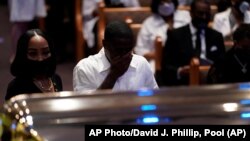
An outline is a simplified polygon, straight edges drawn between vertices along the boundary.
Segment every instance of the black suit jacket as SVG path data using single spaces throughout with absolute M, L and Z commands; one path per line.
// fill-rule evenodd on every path
M 189 65 L 191 60 L 191 58 L 195 56 L 195 50 L 193 46 L 192 39 L 191 31 L 189 25 L 188 25 L 181 27 L 168 32 L 168 38 L 166 42 L 165 46 L 163 50 L 162 65 L 163 85 L 167 86 L 174 85 L 187 85 L 189 81 L 188 76 L 180 78 L 179 80 L 177 77 L 177 72 L 178 68 L 182 66 Z M 225 53 L 225 49 L 224 42 L 222 34 L 212 29 L 208 28 L 207 28 L 205 32 L 206 50 L 206 57 L 212 61 L 216 61 L 219 57 Z

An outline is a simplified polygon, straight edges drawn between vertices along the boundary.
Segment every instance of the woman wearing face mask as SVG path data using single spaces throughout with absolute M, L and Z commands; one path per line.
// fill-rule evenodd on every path
M 223 34 L 224 39 L 228 40 L 232 40 L 232 34 L 238 26 L 242 23 L 250 23 L 250 1 L 248 0 L 231 0 L 231 5 L 229 8 L 222 12 L 215 14 L 213 22 L 213 28 Z
M 178 5 L 178 1 L 176 0 L 152 0 L 151 6 L 152 16 L 148 17 L 143 23 L 138 35 L 135 49 L 135 53 L 143 56 L 150 62 L 152 70 L 155 72 L 154 51 L 155 51 L 154 42 L 157 36 L 161 37 L 163 43 L 166 43 L 165 42 L 167 38 L 167 31 L 187 24 L 192 20 L 188 11 L 181 10 L 177 10 Z
M 20 37 L 18 41 L 16 55 L 14 60 L 11 66 L 11 74 L 15 77 L 9 84 L 7 89 L 7 93 L 5 97 L 5 101 L 16 95 L 21 94 L 39 93 L 43 93 L 62 91 L 62 82 L 60 76 L 55 73 L 56 67 L 56 58 L 54 49 L 53 45 L 51 41 L 41 30 L 37 29 L 31 29 L 26 32 Z

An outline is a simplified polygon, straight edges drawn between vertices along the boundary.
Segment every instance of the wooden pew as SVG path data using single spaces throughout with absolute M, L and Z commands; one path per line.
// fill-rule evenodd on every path
M 140 4 L 140 6 L 145 7 L 150 7 L 151 3 L 152 0 L 138 0 Z
M 103 2 L 102 1 L 99 5 L 99 12 L 98 31 L 98 49 L 100 50 L 102 46 L 102 41 L 104 34 L 105 27 L 108 22 L 116 20 L 124 20 L 129 19 L 129 18 L 133 20 L 133 23 L 142 23 L 147 17 L 151 15 L 151 11 L 150 7 L 134 7 L 116 8 L 107 8 Z
M 210 69 L 210 65 L 202 66 L 200 66 L 200 63 L 198 58 L 192 58 L 190 62 L 189 77 L 189 85 L 192 86 L 198 85 L 205 84 L 205 82 L 208 70 Z
M 162 58 L 163 46 L 163 42 L 161 37 L 159 36 L 157 36 L 155 40 L 155 44 L 154 42 L 155 46 L 155 68 L 156 72 L 161 72 L 161 64 Z
M 75 24 L 75 53 L 76 60 L 77 62 L 81 59 L 85 57 L 84 54 L 84 37 L 82 28 L 83 20 L 82 16 L 81 7 L 82 0 L 75 0 L 75 7 L 74 11 L 75 15 L 75 19 L 73 20 L 75 20 L 74 24 Z

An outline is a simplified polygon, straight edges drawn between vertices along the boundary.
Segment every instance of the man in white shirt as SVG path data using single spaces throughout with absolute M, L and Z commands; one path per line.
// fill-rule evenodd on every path
M 132 51 L 134 46 L 134 40 L 133 33 L 129 26 L 125 22 L 119 21 L 115 21 L 108 24 L 105 30 L 103 43 L 104 49 L 103 47 L 98 54 L 90 56 L 79 61 L 75 67 L 73 73 L 73 87 L 75 91 L 94 90 L 101 89 L 124 90 L 137 90 L 143 88 L 155 89 L 159 87 L 158 86 L 155 80 L 154 75 L 147 60 L 144 57 L 133 54 L 132 55 Z

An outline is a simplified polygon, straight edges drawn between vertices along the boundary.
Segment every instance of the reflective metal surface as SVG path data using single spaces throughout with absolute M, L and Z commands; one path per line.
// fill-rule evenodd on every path
M 5 103 L 5 107 L 6 113 L 19 121 L 27 123 L 48 140 L 84 140 L 84 125 L 89 124 L 175 124 L 183 124 L 188 125 L 207 124 L 211 125 L 218 124 L 225 124 L 229 125 L 236 124 L 250 124 L 250 83 L 242 83 L 244 84 L 220 85 L 193 87 L 163 88 L 159 90 L 148 90 L 144 89 L 136 91 L 129 91 L 112 93 L 112 91 L 97 91 L 92 93 L 88 92 L 64 92 L 49 94 L 20 95 L 13 98 L 8 102 Z

